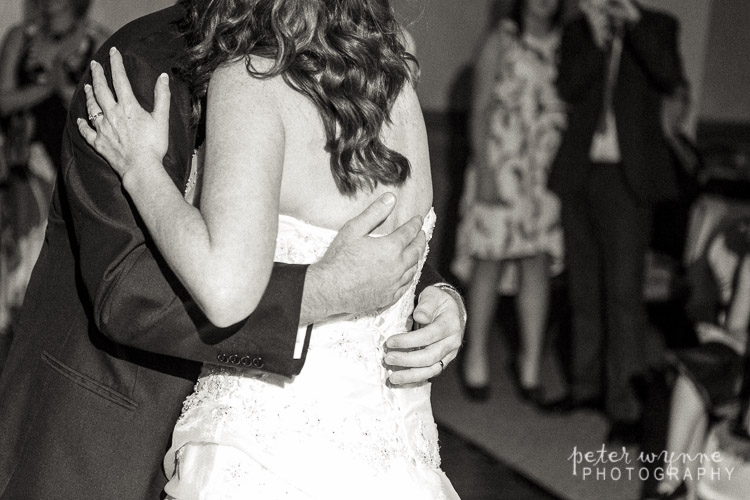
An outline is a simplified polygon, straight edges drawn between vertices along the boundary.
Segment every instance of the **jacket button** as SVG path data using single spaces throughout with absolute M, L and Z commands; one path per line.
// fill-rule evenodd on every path
M 227 355 L 222 353 L 217 356 L 218 361 L 219 361 L 222 363 L 227 363 L 228 361 L 228 357 Z
M 240 363 L 240 359 L 238 355 L 234 354 L 236 355 L 231 355 L 228 360 L 229 363 L 234 364 L 238 364 Z
M 257 357 L 252 360 L 252 365 L 256 368 L 261 368 L 264 366 L 264 362 L 262 358 L 258 357 Z
M 244 366 L 251 366 L 252 364 L 252 359 L 248 356 L 244 356 L 240 359 L 240 363 Z

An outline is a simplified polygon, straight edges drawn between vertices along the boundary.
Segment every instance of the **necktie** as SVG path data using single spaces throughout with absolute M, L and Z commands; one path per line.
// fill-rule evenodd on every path
M 613 101 L 614 88 L 617 81 L 622 50 L 622 30 L 617 30 L 613 37 L 608 54 L 608 56 L 605 79 L 605 86 L 603 96 L 603 103 L 602 110 L 596 132 L 603 133 L 607 130 L 607 116 L 614 116 Z

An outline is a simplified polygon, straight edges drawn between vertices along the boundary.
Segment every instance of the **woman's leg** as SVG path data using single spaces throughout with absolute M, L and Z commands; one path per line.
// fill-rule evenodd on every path
M 545 332 L 548 318 L 549 300 L 549 285 L 547 255 L 541 254 L 532 257 L 521 259 L 519 263 L 520 271 L 520 284 L 516 304 L 520 330 L 520 342 L 517 365 L 520 385 L 525 388 L 532 388 L 540 385 L 540 369 L 543 352 Z
M 481 387 L 488 385 L 490 377 L 489 370 L 488 345 L 489 331 L 491 327 L 498 299 L 497 292 L 498 281 L 502 264 L 496 261 L 480 260 L 475 260 L 473 274 L 468 294 L 468 320 L 465 338 L 465 346 L 463 354 L 463 380 L 468 387 Z
M 708 415 L 704 403 L 692 381 L 684 375 L 680 375 L 675 383 L 671 405 L 666 451 L 676 459 L 671 463 L 666 463 L 664 478 L 660 483 L 657 489 L 660 493 L 669 493 L 675 490 L 684 479 L 686 467 L 696 467 L 697 465 L 690 462 L 685 463 L 679 458 L 689 456 L 694 457 L 703 450 L 708 424 Z M 698 471 L 691 469 L 691 474 L 694 479 Z M 689 489 L 693 491 L 694 485 L 688 484 Z

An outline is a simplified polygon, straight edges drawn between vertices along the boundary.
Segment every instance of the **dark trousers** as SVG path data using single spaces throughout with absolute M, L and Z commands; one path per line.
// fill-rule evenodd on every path
M 645 368 L 646 310 L 643 302 L 644 262 L 650 236 L 650 209 L 638 201 L 627 185 L 620 164 L 592 164 L 583 190 L 562 195 L 562 221 L 565 237 L 569 293 L 572 316 L 572 358 L 570 390 L 572 396 L 584 398 L 604 395 L 607 415 L 612 419 L 633 420 L 639 417 L 640 409 L 630 382 L 632 376 Z

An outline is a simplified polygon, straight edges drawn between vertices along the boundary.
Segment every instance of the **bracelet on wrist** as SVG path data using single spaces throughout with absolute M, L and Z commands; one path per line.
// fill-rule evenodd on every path
M 461 327 L 463 331 L 467 322 L 468 314 L 464 302 L 463 297 L 459 290 L 451 284 L 445 282 L 442 282 L 431 285 L 435 287 L 448 293 L 453 296 L 457 303 L 459 307 Z

